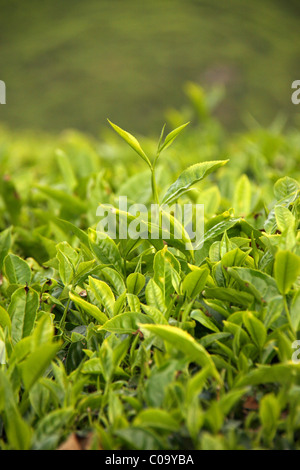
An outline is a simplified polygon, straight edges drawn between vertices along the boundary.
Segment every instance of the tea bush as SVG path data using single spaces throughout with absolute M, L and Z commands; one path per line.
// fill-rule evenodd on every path
M 67 131 L 57 137 L 0 130 L 0 273 L 0 448 L 5 449 L 55 449 L 74 438 L 93 449 L 300 449 L 300 367 L 297 354 L 300 325 L 300 239 L 299 235 L 300 199 L 300 138 L 297 130 L 284 131 L 278 119 L 267 129 L 255 128 L 229 139 L 211 113 L 217 98 L 215 93 L 204 97 L 200 88 L 189 83 L 191 105 L 182 111 L 171 111 L 168 117 L 173 130 L 168 135 L 163 129 L 158 144 L 151 139 L 137 139 L 110 123 L 131 148 L 114 133 L 108 133 L 103 143 L 74 131 Z M 171 232 L 178 222 L 169 214 L 170 232 L 161 231 L 159 239 L 151 238 L 151 224 L 144 224 L 148 239 L 98 238 L 96 209 L 110 203 L 120 221 L 122 215 L 117 206 L 118 196 L 127 196 L 129 203 L 185 203 L 204 204 L 204 230 L 201 249 L 191 250 Z M 138 222 L 131 213 L 127 220 Z

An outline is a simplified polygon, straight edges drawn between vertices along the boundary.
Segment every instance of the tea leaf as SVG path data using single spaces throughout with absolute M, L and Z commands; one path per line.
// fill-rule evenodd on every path
M 276 255 L 275 259 L 274 272 L 275 277 L 279 290 L 283 294 L 287 294 L 295 281 L 300 274 L 300 257 L 293 253 L 287 250 L 279 250 Z
M 143 160 L 147 163 L 150 168 L 152 168 L 150 161 L 145 153 L 141 147 L 137 139 L 129 133 L 125 131 L 115 124 L 113 124 L 109 119 L 108 121 L 109 123 L 116 132 L 134 149 Z
M 183 172 L 173 184 L 169 188 L 165 194 L 162 200 L 162 204 L 168 204 L 177 199 L 187 191 L 194 184 L 200 181 L 214 171 L 220 167 L 224 166 L 229 160 L 219 161 L 214 161 L 210 162 L 198 163 L 194 165 L 183 171 Z

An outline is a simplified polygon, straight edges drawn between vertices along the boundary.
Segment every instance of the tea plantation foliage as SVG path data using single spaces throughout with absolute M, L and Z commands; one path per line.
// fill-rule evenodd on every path
M 55 449 L 75 436 L 92 449 L 300 449 L 300 367 L 297 354 L 300 325 L 300 238 L 299 233 L 300 203 L 300 135 L 297 129 L 283 130 L 277 120 L 267 129 L 255 128 L 229 139 L 211 114 L 216 98 L 215 93 L 204 97 L 200 88 L 190 84 L 190 107 L 169 114 L 168 130 L 159 141 L 139 137 L 139 142 L 116 127 L 117 131 L 134 149 L 107 127 L 105 139 L 100 142 L 74 131 L 67 131 L 56 137 L 31 133 L 16 133 L 3 129 L 0 133 L 0 359 L 0 448 L 5 449 Z M 200 203 L 205 205 L 205 229 L 203 246 L 199 250 L 187 251 L 183 241 L 168 237 L 164 240 L 97 239 L 98 204 L 115 204 L 119 195 L 126 195 L 129 202 L 149 205 L 157 200 Z M 190 120 L 190 125 L 167 133 Z

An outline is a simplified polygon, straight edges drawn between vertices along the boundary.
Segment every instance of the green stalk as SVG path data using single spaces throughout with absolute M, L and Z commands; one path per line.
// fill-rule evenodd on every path
M 295 338 L 297 337 L 295 329 L 293 327 L 290 314 L 288 307 L 286 296 L 285 294 L 283 298 L 284 300 L 284 306 L 286 314 L 288 321 L 289 324 L 292 332 Z
M 155 175 L 155 167 L 152 167 L 151 170 L 151 180 L 152 190 L 153 198 L 155 202 L 155 203 L 159 205 L 159 200 L 158 195 L 156 182 Z
M 67 313 L 69 308 L 70 302 L 70 298 L 69 298 L 65 307 L 64 312 L 59 324 L 59 328 L 62 330 L 64 327 Z

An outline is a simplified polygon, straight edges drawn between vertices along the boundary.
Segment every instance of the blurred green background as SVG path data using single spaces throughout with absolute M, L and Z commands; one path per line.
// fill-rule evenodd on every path
M 300 1 L 256 0 L 249 2 L 238 0 L 151 0 L 144 2 L 133 0 L 54 0 L 43 2 L 39 0 L 0 0 L 0 79 L 5 81 L 7 86 L 7 104 L 0 106 L 0 122 L 14 129 L 29 128 L 57 131 L 71 127 L 97 134 L 106 124 L 107 117 L 134 133 L 139 132 L 147 135 L 158 132 L 164 119 L 164 112 L 169 107 L 180 107 L 185 101 L 183 86 L 186 81 L 193 81 L 208 89 L 215 84 L 226 86 L 226 98 L 218 108 L 217 113 L 224 125 L 231 130 L 240 130 L 251 116 L 262 125 L 268 125 L 277 113 L 283 113 L 291 123 L 299 114 L 300 108 L 291 103 L 291 82 L 300 78 L 300 40 L 299 31 Z

